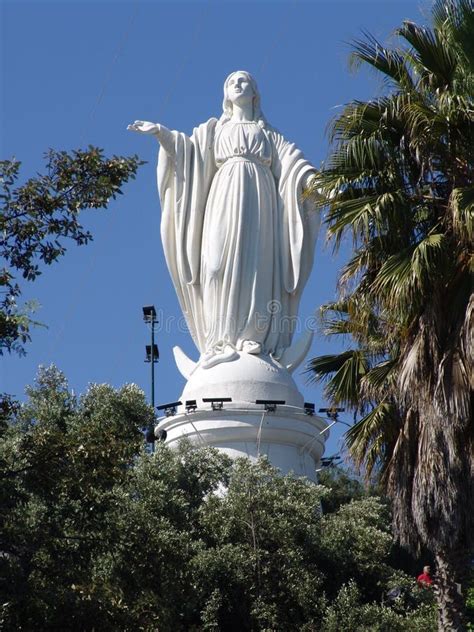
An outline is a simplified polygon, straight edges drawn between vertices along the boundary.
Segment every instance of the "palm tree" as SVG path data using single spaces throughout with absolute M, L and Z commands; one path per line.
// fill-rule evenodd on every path
M 321 306 L 322 333 L 327 336 L 350 337 L 358 346 L 340 353 L 317 357 L 311 360 L 308 370 L 311 374 L 311 381 L 325 381 L 325 397 L 335 405 L 344 405 L 362 418 L 346 432 L 345 440 L 352 458 L 359 466 L 363 465 L 367 480 L 374 475 L 385 481 L 389 459 L 401 428 L 402 419 L 393 394 L 395 370 L 398 360 L 398 346 L 388 349 L 384 335 L 388 325 L 367 304 L 363 304 L 359 296 L 354 295 L 343 300 Z
M 392 502 L 395 534 L 403 544 L 416 552 L 426 546 L 436 558 L 440 630 L 463 630 L 463 602 L 455 583 L 463 581 L 472 545 L 474 511 L 472 393 L 473 318 L 472 253 L 474 215 L 474 0 L 438 0 L 433 7 L 431 29 L 406 21 L 396 32 L 402 44 L 390 50 L 368 35 L 353 44 L 352 63 L 369 65 L 386 80 L 384 93 L 375 100 L 350 102 L 330 125 L 331 153 L 313 185 L 327 209 L 328 234 L 337 248 L 347 233 L 352 235 L 355 253 L 340 275 L 340 301 L 322 308 L 327 333 L 350 334 L 356 347 L 341 356 L 314 358 L 309 367 L 317 379 L 328 379 L 325 391 L 334 404 L 343 402 L 364 416 L 346 435 L 352 457 L 370 473 L 377 466 Z

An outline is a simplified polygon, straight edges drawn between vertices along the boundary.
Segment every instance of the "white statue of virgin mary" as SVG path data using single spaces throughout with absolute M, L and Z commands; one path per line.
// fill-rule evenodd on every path
M 205 369 L 236 358 L 242 353 L 263 354 L 278 360 L 291 345 L 300 298 L 312 266 L 314 246 L 319 225 L 319 214 L 302 199 L 302 191 L 314 170 L 297 148 L 266 122 L 261 108 L 259 92 L 255 80 L 245 70 L 229 74 L 224 84 L 223 114 L 219 120 L 213 118 L 194 129 L 192 136 L 169 130 L 160 124 L 137 121 L 128 129 L 156 136 L 161 145 L 158 160 L 158 183 L 162 212 L 161 233 L 167 264 L 189 329 L 201 355 L 199 366 Z

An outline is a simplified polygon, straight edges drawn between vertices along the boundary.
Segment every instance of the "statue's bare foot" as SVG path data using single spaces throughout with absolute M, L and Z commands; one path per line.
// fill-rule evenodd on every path
M 203 354 L 202 359 L 200 363 L 201 368 L 205 369 L 209 369 L 218 364 L 231 361 L 237 358 L 238 354 L 234 347 L 227 344 L 222 347 L 214 348 L 210 350 Z
M 242 350 L 247 353 L 257 355 L 261 353 L 262 349 L 262 347 L 260 343 L 253 341 L 249 340 L 245 340 L 242 345 Z

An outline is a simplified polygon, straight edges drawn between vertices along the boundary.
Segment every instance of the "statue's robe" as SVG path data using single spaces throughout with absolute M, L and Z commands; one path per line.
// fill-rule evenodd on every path
M 173 132 L 174 156 L 161 147 L 158 162 L 158 182 L 162 211 L 161 233 L 166 260 L 190 332 L 201 354 L 229 345 L 239 350 L 247 339 L 260 344 L 263 352 L 279 357 L 290 344 L 297 322 L 297 313 L 302 291 L 311 271 L 316 237 L 319 226 L 319 212 L 305 209 L 301 194 L 304 179 L 313 169 L 296 147 L 271 127 L 252 122 L 228 122 L 222 125 L 214 118 L 194 129 L 191 138 L 180 132 Z

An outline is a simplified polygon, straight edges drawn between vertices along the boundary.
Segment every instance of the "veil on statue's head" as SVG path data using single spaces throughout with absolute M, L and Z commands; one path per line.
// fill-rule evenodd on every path
M 225 80 L 223 89 L 224 93 L 223 106 L 223 113 L 218 122 L 222 125 L 229 121 L 232 116 L 232 104 L 227 95 L 227 90 L 229 82 L 232 76 L 238 73 L 242 74 L 246 76 L 254 92 L 253 111 L 253 120 L 257 122 L 262 127 L 266 126 L 267 122 L 261 108 L 261 98 L 257 83 L 253 76 L 248 71 L 238 70 L 230 73 Z

